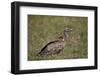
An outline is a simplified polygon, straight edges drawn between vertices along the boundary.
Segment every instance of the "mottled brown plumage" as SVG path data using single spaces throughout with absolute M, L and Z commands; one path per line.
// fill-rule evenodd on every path
M 62 52 L 66 43 L 66 41 L 68 37 L 68 32 L 69 32 L 73 29 L 66 28 L 64 31 L 64 36 L 63 37 L 59 37 L 59 39 L 54 41 L 49 42 L 47 45 L 45 45 L 39 53 L 39 55 L 48 55 L 57 54 L 61 52 L 61 50 Z

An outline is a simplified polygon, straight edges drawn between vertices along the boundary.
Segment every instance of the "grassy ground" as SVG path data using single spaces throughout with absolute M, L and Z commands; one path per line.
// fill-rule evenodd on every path
M 28 15 L 28 60 L 41 60 L 58 59 L 73 59 L 86 58 L 88 57 L 87 44 L 87 28 L 88 30 L 87 26 L 88 21 L 87 17 L 71 17 L 65 16 L 67 17 L 61 16 L 46 16 L 32 15 Z M 73 29 L 73 30 L 69 35 L 69 36 L 68 40 L 64 49 L 60 54 L 48 56 L 37 56 L 37 53 L 41 51 L 41 50 L 48 42 L 56 40 L 57 38 L 63 34 L 63 31 L 65 27 L 68 27 Z

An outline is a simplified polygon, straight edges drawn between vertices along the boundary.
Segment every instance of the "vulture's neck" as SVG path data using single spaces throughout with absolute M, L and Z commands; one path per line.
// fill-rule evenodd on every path
M 64 30 L 64 41 L 67 41 L 68 37 L 68 32 L 65 32 Z

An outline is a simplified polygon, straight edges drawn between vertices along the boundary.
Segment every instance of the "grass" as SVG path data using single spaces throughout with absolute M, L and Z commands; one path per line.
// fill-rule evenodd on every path
M 34 60 L 44 60 L 61 59 L 72 59 L 87 58 L 88 56 L 87 41 L 88 43 L 87 39 L 88 23 L 88 18 L 86 17 L 79 17 L 63 16 L 50 16 L 34 15 L 28 15 L 28 59 L 29 61 Z M 65 27 L 72 28 L 73 30 L 70 34 L 69 32 L 69 37 L 65 47 L 63 51 L 59 54 L 47 56 L 37 56 L 37 55 L 41 50 L 48 42 L 56 40 L 59 36 L 63 35 L 63 31 Z

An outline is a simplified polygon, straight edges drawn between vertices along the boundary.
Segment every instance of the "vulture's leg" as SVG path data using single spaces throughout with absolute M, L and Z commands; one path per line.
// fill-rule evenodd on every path
M 58 54 L 63 51 L 63 49 L 59 49 L 61 50 L 57 51 L 57 55 Z

